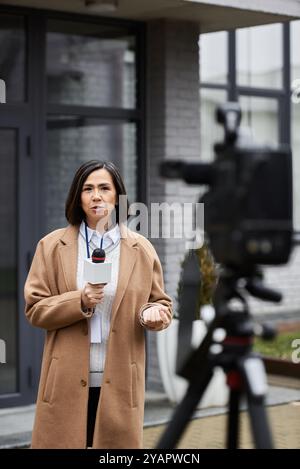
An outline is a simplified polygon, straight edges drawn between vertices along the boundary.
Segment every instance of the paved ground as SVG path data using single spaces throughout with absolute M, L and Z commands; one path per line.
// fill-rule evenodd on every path
M 268 376 L 269 386 L 269 393 L 267 399 L 267 412 L 270 424 L 275 449 L 300 449 L 300 380 L 275 376 Z M 195 449 L 199 448 L 208 449 L 224 448 L 226 439 L 227 408 L 210 408 L 197 411 L 185 431 L 177 447 L 180 448 Z M 165 407 L 162 400 L 155 405 L 151 404 L 147 415 L 147 402 L 146 405 L 146 424 L 144 430 L 144 448 L 155 448 L 158 441 L 171 417 L 174 410 L 169 408 L 169 413 Z M 239 448 L 255 448 L 249 423 L 249 417 L 247 411 L 242 411 L 240 415 L 241 428 Z
M 300 380 L 293 380 L 269 377 L 270 389 L 267 400 L 267 408 L 270 418 L 276 448 L 300 448 Z M 190 423 L 179 445 L 183 448 L 224 448 L 226 416 L 227 408 L 208 408 L 199 410 L 195 413 L 194 418 Z M 14 448 L 27 447 L 30 443 L 35 407 L 35 405 L 9 409 L 0 409 L 0 448 Z M 170 405 L 164 394 L 147 393 L 146 398 L 145 411 L 144 448 L 154 448 L 162 432 L 171 418 L 174 411 L 174 406 Z M 246 412 L 242 412 L 241 423 L 241 447 L 250 449 L 253 445 L 248 423 L 248 416 Z
M 226 414 L 200 418 L 192 420 L 186 429 L 177 447 L 189 449 L 220 449 L 225 447 L 226 425 Z M 300 401 L 276 406 L 268 407 L 268 414 L 272 431 L 273 439 L 275 448 L 282 449 L 300 449 Z M 253 448 L 254 446 L 251 432 L 250 431 L 248 415 L 246 412 L 241 412 L 241 419 L 240 448 Z M 160 425 L 149 427 L 144 429 L 144 448 L 155 448 L 158 440 L 160 436 L 166 427 L 165 425 Z

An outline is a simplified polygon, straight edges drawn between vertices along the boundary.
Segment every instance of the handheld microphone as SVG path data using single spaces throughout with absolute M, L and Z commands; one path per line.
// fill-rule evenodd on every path
M 92 254 L 92 262 L 95 263 L 103 263 L 105 260 L 106 255 L 104 250 L 100 248 L 98 248 L 94 250 Z
M 83 275 L 85 281 L 92 284 L 105 283 L 109 283 L 111 280 L 111 274 L 112 262 L 105 262 L 106 257 L 105 252 L 102 248 L 98 248 L 93 251 L 91 258 L 84 259 L 84 268 Z

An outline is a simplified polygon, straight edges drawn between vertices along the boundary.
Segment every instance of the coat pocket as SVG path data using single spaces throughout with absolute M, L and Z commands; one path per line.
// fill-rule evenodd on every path
M 55 385 L 56 372 L 57 368 L 57 363 L 58 359 L 56 358 L 52 358 L 49 368 L 45 385 L 43 397 L 43 401 L 46 402 L 50 404 L 52 403 Z
M 137 407 L 137 368 L 136 363 L 132 363 L 131 365 L 131 369 L 132 387 L 131 391 L 132 395 L 132 407 Z

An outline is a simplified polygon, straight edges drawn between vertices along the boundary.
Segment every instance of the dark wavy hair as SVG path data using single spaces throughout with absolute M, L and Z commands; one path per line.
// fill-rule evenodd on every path
M 70 187 L 65 206 L 65 214 L 66 218 L 71 225 L 79 225 L 85 218 L 85 214 L 81 206 L 81 194 L 83 185 L 89 175 L 95 170 L 104 169 L 110 173 L 117 193 L 116 218 L 117 223 L 126 221 L 128 217 L 128 200 L 127 205 L 123 212 L 126 213 L 126 220 L 119 220 L 119 195 L 127 195 L 124 183 L 118 168 L 111 162 L 92 160 L 81 165 L 76 172 Z

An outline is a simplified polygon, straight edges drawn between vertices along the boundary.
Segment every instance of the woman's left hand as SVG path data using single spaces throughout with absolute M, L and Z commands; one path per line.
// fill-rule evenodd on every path
M 159 330 L 168 327 L 171 321 L 171 318 L 169 310 L 166 306 L 162 305 L 156 305 L 148 308 L 143 311 L 142 318 L 143 323 L 147 328 L 155 330 Z

